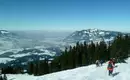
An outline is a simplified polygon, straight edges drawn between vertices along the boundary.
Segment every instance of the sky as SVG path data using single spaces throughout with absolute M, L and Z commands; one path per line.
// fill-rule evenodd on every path
M 130 0 L 0 0 L 0 29 L 13 30 L 50 30 L 61 31 L 68 30 L 72 31 L 77 30 L 87 29 L 91 28 L 92 29 L 94 28 L 107 30 L 124 31 L 130 32 Z

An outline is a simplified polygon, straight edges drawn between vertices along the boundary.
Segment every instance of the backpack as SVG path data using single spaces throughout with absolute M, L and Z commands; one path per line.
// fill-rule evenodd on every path
M 113 68 L 112 62 L 109 62 L 108 67 L 109 68 Z

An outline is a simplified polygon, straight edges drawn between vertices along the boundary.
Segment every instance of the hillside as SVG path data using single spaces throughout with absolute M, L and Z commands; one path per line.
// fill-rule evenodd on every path
M 12 40 L 16 39 L 17 40 L 13 42 L 15 43 L 17 43 L 17 41 L 19 41 L 18 43 L 22 44 L 22 45 L 26 47 L 17 48 L 13 48 L 15 49 L 10 48 L 6 50 L 1 50 L 0 55 L 0 67 L 4 67 L 8 65 L 13 65 L 15 66 L 20 65 L 22 66 L 27 65 L 28 62 L 33 61 L 41 60 L 46 59 L 44 58 L 50 59 L 54 58 L 54 56 L 62 55 L 61 54 L 62 49 L 64 52 L 65 44 L 67 47 L 67 44 L 63 42 L 59 39 L 58 40 L 50 39 L 50 36 L 49 39 L 39 40 L 38 40 L 19 38 L 17 38 L 21 36 L 16 35 L 18 36 L 15 35 L 15 37 L 8 37 L 5 35 L 4 34 L 12 35 L 11 34 L 13 33 L 6 31 L 2 31 L 1 34 L 2 35 L 4 36 L 0 38 L 0 39 L 4 38 L 3 39 L 7 38 L 7 40 L 2 40 L 7 42 L 12 42 Z M 105 35 L 105 37 L 106 40 L 107 38 L 108 37 L 111 39 L 112 37 L 112 33 L 114 35 L 116 36 L 118 32 L 114 33 L 113 31 L 109 32 L 101 30 L 95 29 L 88 29 L 87 31 L 85 30 L 81 31 L 81 33 L 84 33 L 89 34 L 89 36 L 92 36 L 88 38 L 94 38 L 89 41 L 94 40 L 94 39 L 98 40 L 98 37 L 102 36 L 101 35 Z M 97 50 L 95 49 L 97 51 L 93 52 L 95 54 L 98 53 L 99 53 L 97 47 Z M 89 61 L 91 60 L 90 57 L 87 57 L 87 60 Z M 111 36 L 109 37 L 110 36 L 106 36 L 106 34 L 109 34 L 107 33 L 111 34 Z M 75 35 L 81 35 L 79 30 L 79 32 Z M 96 58 L 94 58 L 92 62 L 95 62 Z M 93 53 L 92 52 L 88 52 L 88 54 L 92 54 Z M 4 42 L 5 46 L 7 48 L 6 46 L 7 46 L 10 44 L 6 45 L 5 43 Z M 100 45 L 99 47 L 100 48 L 102 48 L 102 51 L 103 49 Z M 78 61 L 80 61 L 80 58 L 78 58 Z M 86 55 L 80 55 L 83 57 L 84 56 Z M 75 54 L 79 56 L 80 56 L 79 54 Z M 36 45 L 41 44 L 38 46 Z M 103 50 L 102 53 L 104 53 L 104 52 Z M 102 55 L 105 56 L 107 58 L 104 54 Z M 76 59 L 75 57 L 74 61 Z M 78 63 L 81 64 L 81 62 Z M 63 68 L 65 67 L 63 66 L 62 66 Z M 82 37 L 82 36 L 78 36 L 81 37 Z M 106 51 L 109 53 L 107 50 Z M 124 52 L 127 50 L 123 51 Z M 85 52 L 80 52 L 83 53 Z M 68 58 L 63 58 L 66 59 Z M 83 62 L 86 63 L 87 63 L 87 62 Z M 98 35 L 99 33 L 100 35 Z M 12 36 L 14 36 L 13 34 Z M 74 34 L 73 36 L 75 36 Z M 113 37 L 114 40 L 114 36 Z M 17 46 L 19 46 L 18 44 Z M 3 47 L 2 45 L 1 47 Z M 119 50 L 118 48 L 117 50 Z M 85 56 L 84 58 L 86 58 Z M 3 43 L 2 41 L 1 42 Z
M 64 39 L 64 42 L 73 43 L 79 42 L 83 42 L 86 41 L 87 43 L 92 42 L 90 41 L 97 42 L 104 41 L 108 43 L 110 40 L 110 42 L 114 40 L 115 37 L 119 34 L 124 34 L 122 35 L 127 34 L 129 33 L 124 33 L 115 31 L 111 31 L 96 29 L 88 29 L 86 30 L 76 31 L 74 32 Z
M 100 67 L 96 67 L 95 65 L 86 66 L 70 70 L 63 71 L 59 72 L 46 75 L 42 76 L 39 76 L 35 77 L 31 75 L 31 76 L 26 74 L 22 75 L 23 74 L 11 75 L 7 75 L 9 80 L 32 80 L 30 79 L 35 80 L 130 80 L 129 73 L 130 75 L 130 67 L 129 69 L 130 63 L 130 58 L 125 61 L 128 63 L 120 63 L 116 64 L 117 67 L 115 68 L 113 74 L 113 78 L 112 76 L 108 76 L 108 73 L 106 67 L 107 67 L 107 63 L 103 64 L 104 65 Z

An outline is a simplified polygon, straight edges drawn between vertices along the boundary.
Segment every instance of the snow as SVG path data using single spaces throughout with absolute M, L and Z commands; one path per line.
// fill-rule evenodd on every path
M 38 52 L 34 53 L 36 52 L 32 53 L 30 52 L 26 53 L 16 54 L 10 55 L 10 57 L 17 58 L 26 56 L 33 55 L 44 55 L 55 56 L 56 54 L 56 52 L 52 52 L 47 50 L 42 49 L 42 51 L 45 51 L 42 53 L 36 53 Z
M 20 54 L 10 55 L 10 57 L 19 58 L 17 57 L 22 57 L 30 55 L 30 53 L 26 53 L 24 54 Z
M 14 60 L 16 59 L 8 58 L 0 58 L 0 63 L 4 63 L 4 64 L 10 61 Z
M 42 49 L 46 47 L 44 46 L 36 46 L 33 48 L 37 49 L 40 49 L 42 51 L 44 50 Z
M 23 74 L 25 75 L 20 74 L 14 75 L 8 74 L 7 76 L 8 80 L 37 80 L 37 77 L 32 76 L 34 75 Z
M 130 58 L 125 61 L 128 63 L 119 63 L 115 65 L 118 66 L 114 68 L 113 77 L 112 76 L 108 76 L 107 65 L 107 63 L 103 64 L 104 65 L 100 67 L 96 67 L 93 63 L 93 65 L 81 67 L 74 69 L 63 71 L 54 73 L 41 76 L 36 76 L 25 74 L 20 74 L 14 75 L 8 74 L 7 76 L 9 80 L 130 80 L 130 75 L 129 77 L 130 71 Z
M 90 32 L 95 32 L 99 29 L 90 29 Z
M 15 58 L 22 57 L 32 55 L 44 55 L 55 56 L 56 53 L 54 52 L 50 52 L 46 50 L 46 52 L 44 53 L 31 53 L 30 52 L 28 53 L 19 54 L 11 55 L 9 56 Z
M 100 35 L 104 35 L 104 32 L 99 32 Z
M 71 35 L 74 36 L 75 36 L 75 32 L 74 34 Z
M 85 33 L 89 34 L 89 32 L 87 31 L 82 32 L 84 33 L 87 34 Z
M 111 39 L 106 39 L 103 41 L 108 42 L 114 40 L 114 37 L 109 38 Z
M 78 42 L 83 42 L 80 40 L 86 40 L 84 41 L 88 42 L 88 45 L 90 40 L 91 42 L 91 38 L 94 43 L 98 41 L 100 42 L 104 40 L 104 41 L 108 43 L 108 42 L 112 42 L 115 37 L 116 37 L 117 34 L 118 36 L 118 32 L 114 31 L 116 32 L 113 31 L 109 31 L 97 29 L 93 28 L 95 29 L 90 29 L 73 32 L 76 34 L 74 36 L 70 36 L 65 39 L 64 41 L 69 43 Z M 120 33 L 123 34 L 125 33 Z M 111 38 L 112 37 L 114 38 Z M 100 39 L 101 38 L 103 39 Z
M 6 34 L 10 32 L 7 31 L 1 31 L 2 34 Z
M 8 52 L 19 53 L 17 52 L 24 50 L 22 48 L 20 49 L 14 49 L 4 50 L 0 50 L 0 55 Z
M 90 42 L 91 41 L 94 39 L 90 38 Z

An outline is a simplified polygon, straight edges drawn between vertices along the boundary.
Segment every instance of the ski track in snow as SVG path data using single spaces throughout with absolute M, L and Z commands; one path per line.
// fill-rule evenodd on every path
M 112 73 L 116 76 L 111 77 L 113 76 L 108 76 L 107 66 L 106 62 L 105 64 L 102 65 L 104 66 L 98 67 L 97 67 L 94 65 L 87 66 L 81 67 L 74 69 L 63 71 L 50 74 L 49 74 L 42 76 L 35 76 L 26 74 L 22 75 L 23 74 L 13 75 L 8 74 L 8 76 L 7 74 L 9 80 L 130 80 L 130 75 L 129 77 L 130 71 L 130 58 L 126 61 L 129 63 L 119 63 L 115 65 L 118 66 L 114 68 L 114 72 Z

